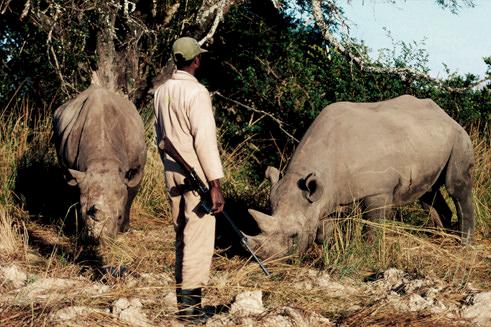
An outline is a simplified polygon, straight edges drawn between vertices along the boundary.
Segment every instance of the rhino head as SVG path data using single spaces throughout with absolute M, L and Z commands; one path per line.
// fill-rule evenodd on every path
M 80 213 L 83 221 L 86 227 L 89 238 L 98 242 L 103 242 L 107 239 L 114 238 L 124 222 L 126 214 L 126 207 L 128 199 L 128 187 L 134 187 L 138 181 L 137 178 L 128 178 L 128 174 L 124 174 L 117 168 L 109 169 L 105 168 L 101 169 L 88 170 L 85 172 L 69 169 L 71 178 L 67 183 L 72 186 L 78 186 L 80 193 Z
M 312 172 L 304 175 L 298 173 L 290 172 L 279 181 L 279 171 L 275 168 L 269 167 L 265 174 L 272 182 L 270 197 L 272 214 L 268 215 L 249 208 L 249 212 L 256 222 L 261 232 L 256 236 L 247 236 L 250 247 L 262 258 L 276 258 L 304 252 L 315 239 L 318 221 L 322 207 L 320 200 L 325 192 L 318 173 Z

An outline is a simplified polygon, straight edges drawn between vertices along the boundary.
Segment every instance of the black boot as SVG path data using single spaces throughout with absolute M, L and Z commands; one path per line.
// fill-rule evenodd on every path
M 201 288 L 189 289 L 183 289 L 177 288 L 176 292 L 178 308 L 178 320 L 189 322 L 197 323 L 201 323 L 205 322 L 207 318 L 202 309 L 201 304 L 202 293 Z

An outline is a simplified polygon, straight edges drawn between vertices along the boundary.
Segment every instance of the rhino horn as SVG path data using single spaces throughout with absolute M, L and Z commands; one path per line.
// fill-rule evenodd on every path
M 265 177 L 269 179 L 272 185 L 275 185 L 279 180 L 280 172 L 277 168 L 270 166 L 268 166 L 265 172 Z
M 260 212 L 252 209 L 247 210 L 252 217 L 253 217 L 261 231 L 265 233 L 269 233 L 272 232 L 275 228 L 275 226 L 274 226 L 276 222 L 274 217 Z

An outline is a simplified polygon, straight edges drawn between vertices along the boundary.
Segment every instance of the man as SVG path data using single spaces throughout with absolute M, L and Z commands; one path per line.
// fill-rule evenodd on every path
M 210 189 L 213 215 L 204 214 L 197 209 L 200 199 L 192 190 L 186 189 L 184 172 L 170 157 L 161 152 L 161 156 L 164 166 L 166 183 L 169 191 L 172 213 L 176 234 L 176 292 L 180 318 L 184 320 L 202 319 L 204 315 L 201 309 L 201 288 L 207 284 L 214 249 L 215 215 L 223 211 L 224 201 L 219 181 L 224 176 L 217 145 L 216 129 L 209 92 L 195 77 L 196 70 L 200 67 L 201 53 L 205 52 L 194 38 L 184 37 L 176 40 L 172 46 L 174 61 L 178 69 L 170 79 L 157 89 L 154 99 L 156 121 L 157 143 L 166 135 L 187 163 L 192 166 L 203 181 L 207 181 Z

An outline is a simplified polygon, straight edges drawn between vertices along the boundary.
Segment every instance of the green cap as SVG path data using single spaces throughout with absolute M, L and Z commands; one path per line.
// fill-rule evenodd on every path
M 181 37 L 174 42 L 172 48 L 175 61 L 177 56 L 175 55 L 180 54 L 186 61 L 194 58 L 201 53 L 207 52 L 207 50 L 201 48 L 198 42 L 194 38 L 188 37 Z

